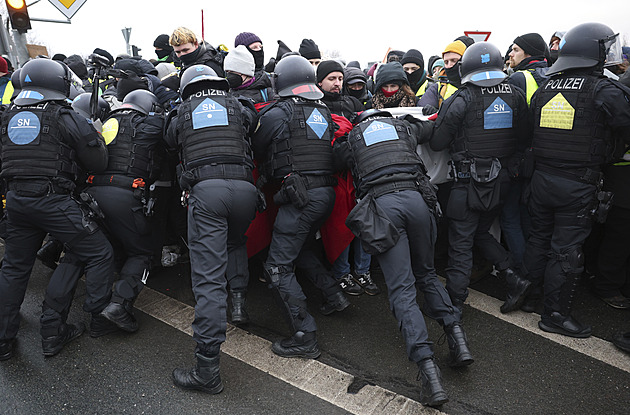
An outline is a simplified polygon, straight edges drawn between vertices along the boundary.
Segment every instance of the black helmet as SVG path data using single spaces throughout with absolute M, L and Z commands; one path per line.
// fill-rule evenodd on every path
M 70 91 L 71 76 L 70 71 L 67 67 L 58 61 L 54 61 L 49 59 L 35 59 L 27 62 L 21 69 L 20 74 L 20 83 L 22 90 L 14 101 L 17 106 L 32 105 L 40 102 L 58 100 L 64 100 L 69 97 Z
M 304 98 L 310 100 L 315 100 L 323 98 L 323 93 L 316 85 L 316 76 L 314 68 L 308 60 L 302 56 L 293 55 L 284 57 L 276 64 L 273 75 L 275 83 L 275 89 L 280 97 L 288 97 L 295 96 Z
M 546 75 L 553 75 L 568 69 L 583 68 L 589 68 L 604 64 L 606 61 L 611 62 L 619 57 L 615 54 L 620 54 L 620 45 L 618 34 L 615 34 L 611 28 L 603 24 L 597 23 L 585 23 L 574 27 L 567 32 L 559 43 L 559 55 L 556 61 L 550 68 Z
M 140 112 L 146 115 L 153 112 L 161 112 L 160 104 L 156 96 L 152 93 L 146 90 L 139 89 L 130 92 L 126 95 L 121 106 L 113 111 L 128 109 L 132 109 Z
M 485 42 L 476 42 L 467 48 L 462 56 L 460 70 L 462 84 L 470 83 L 482 87 L 489 87 L 497 85 L 505 79 L 506 75 L 503 71 L 503 55 L 495 45 Z
M 91 101 L 92 93 L 82 93 L 73 100 L 71 105 L 74 111 L 88 119 L 92 118 L 91 117 Z M 110 111 L 110 108 L 107 102 L 100 96 L 98 99 L 98 104 L 97 117 L 103 122 L 106 118 Z
M 21 91 L 20 76 L 21 68 L 18 68 L 18 69 L 14 71 L 11 77 L 11 82 L 14 89 L 11 99 L 14 99 Z
M 197 64 L 186 69 L 181 76 L 180 85 L 180 95 L 185 101 L 192 93 L 191 85 L 195 84 L 199 82 L 204 82 L 203 86 L 207 86 L 208 88 L 229 91 L 229 84 L 226 78 L 219 77 L 213 69 L 206 65 L 201 64 Z
M 388 117 L 392 118 L 392 114 L 389 112 L 384 110 L 372 108 L 361 112 L 356 118 L 354 122 L 355 125 L 360 123 L 370 118 L 378 116 Z

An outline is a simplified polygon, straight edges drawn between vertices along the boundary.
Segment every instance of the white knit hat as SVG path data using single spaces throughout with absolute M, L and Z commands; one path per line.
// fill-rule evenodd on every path
M 224 60 L 224 71 L 230 71 L 249 76 L 254 76 L 255 64 L 254 57 L 244 45 L 240 45 L 228 53 Z

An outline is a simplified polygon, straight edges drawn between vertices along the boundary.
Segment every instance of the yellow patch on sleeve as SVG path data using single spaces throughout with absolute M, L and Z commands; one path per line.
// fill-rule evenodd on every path
M 105 141 L 106 145 L 109 145 L 116 137 L 118 133 L 119 125 L 119 121 L 115 118 L 109 118 L 103 126 L 102 135 Z

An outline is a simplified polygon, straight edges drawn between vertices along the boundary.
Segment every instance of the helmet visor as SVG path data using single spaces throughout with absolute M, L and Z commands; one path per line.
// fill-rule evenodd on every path
M 605 61 L 605 66 L 611 66 L 623 63 L 622 52 L 622 47 L 620 39 L 618 34 L 614 34 L 603 40 L 604 47 L 606 52 Z

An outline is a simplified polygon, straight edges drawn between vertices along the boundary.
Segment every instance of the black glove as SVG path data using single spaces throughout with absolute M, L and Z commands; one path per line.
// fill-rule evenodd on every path
M 435 107 L 431 105 L 426 105 L 422 107 L 422 114 L 425 115 L 430 115 L 435 113 L 439 110 Z

